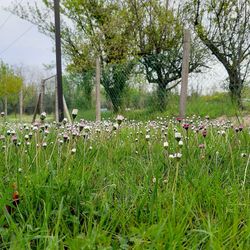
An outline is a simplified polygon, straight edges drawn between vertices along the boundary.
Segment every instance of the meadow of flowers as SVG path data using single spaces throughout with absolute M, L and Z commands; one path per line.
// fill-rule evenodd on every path
M 185 120 L 165 117 L 160 117 L 154 121 L 143 122 L 129 121 L 120 115 L 115 119 L 95 123 L 82 120 L 76 121 L 70 124 L 66 119 L 60 124 L 46 122 L 46 114 L 42 113 L 39 122 L 32 124 L 16 124 L 2 121 L 0 129 L 0 172 L 1 176 L 0 189 L 0 249 L 183 249 L 250 249 L 250 131 L 248 127 L 233 124 L 229 121 L 210 121 L 209 117 L 202 119 L 196 115 Z

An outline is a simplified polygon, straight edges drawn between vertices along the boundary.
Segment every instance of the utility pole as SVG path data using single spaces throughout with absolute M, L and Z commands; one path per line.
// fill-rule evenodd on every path
M 57 90 L 58 104 L 58 108 L 59 122 L 61 122 L 64 118 L 63 98 L 62 76 L 61 54 L 61 45 L 60 18 L 60 3 L 59 5 L 60 0 L 54 0 L 54 5 L 55 25 L 55 35 L 56 55 L 56 59 L 57 79 Z

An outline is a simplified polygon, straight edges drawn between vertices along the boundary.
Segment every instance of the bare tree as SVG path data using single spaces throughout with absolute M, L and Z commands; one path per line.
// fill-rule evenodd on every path
M 241 94 L 248 75 L 249 75 L 250 55 L 250 0 L 221 0 L 217 1 L 211 0 L 191 0 L 186 7 L 188 7 L 191 14 L 191 19 L 198 36 L 201 40 L 212 53 L 223 65 L 228 73 L 229 83 L 229 88 L 232 99 L 240 108 L 243 108 L 241 100 Z

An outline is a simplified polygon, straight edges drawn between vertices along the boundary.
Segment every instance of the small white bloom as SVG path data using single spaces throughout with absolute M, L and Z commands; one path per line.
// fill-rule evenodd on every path
M 175 139 L 178 141 L 180 141 L 182 137 L 181 134 L 182 133 L 176 132 L 175 133 Z
M 33 128 L 33 131 L 37 131 L 38 129 L 37 125 L 36 127 L 35 125 Z
M 181 139 L 178 144 L 181 148 L 183 145 L 183 141 Z
M 90 126 L 87 126 L 87 124 L 84 128 L 85 133 L 86 132 L 89 132 L 90 130 Z
M 73 119 L 75 119 L 78 113 L 78 109 L 73 109 L 72 111 L 72 115 Z
M 222 137 L 223 135 L 224 137 L 226 133 L 223 129 L 221 132 Z
M 71 153 L 74 154 L 76 153 L 76 148 L 72 148 Z
M 169 143 L 166 141 L 163 143 L 163 147 L 166 149 L 169 147 Z
M 68 122 L 68 119 L 66 118 L 64 118 L 62 122 L 64 125 Z
M 113 126 L 113 130 L 117 130 L 119 127 L 118 123 L 114 123 Z
M 42 112 L 40 116 L 40 119 L 43 120 L 46 118 L 46 112 Z
M 119 125 L 123 122 L 124 118 L 122 115 L 118 115 L 116 118 L 116 122 L 117 121 Z
M 241 157 L 243 158 L 247 157 L 247 154 L 245 153 L 241 153 Z
M 181 153 L 177 153 L 175 154 L 176 158 L 180 159 L 182 156 L 182 154 Z
M 145 137 L 145 138 L 148 142 L 150 139 L 150 135 L 148 133 Z

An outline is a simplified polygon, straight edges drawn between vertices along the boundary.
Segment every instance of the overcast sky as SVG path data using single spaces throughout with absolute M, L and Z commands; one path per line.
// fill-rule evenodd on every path
M 24 64 L 27 65 L 37 66 L 42 68 L 42 64 L 49 64 L 55 60 L 55 54 L 53 53 L 53 49 L 54 45 L 52 40 L 44 35 L 38 32 L 37 28 L 33 25 L 15 16 L 4 10 L 4 8 L 10 5 L 12 1 L 10 0 L 0 0 L 0 61 L 2 58 L 3 61 L 12 65 Z
M 54 43 L 51 39 L 40 33 L 38 31 L 36 27 L 28 22 L 16 17 L 3 9 L 11 4 L 12 0 L 0 0 L 0 59 L 11 65 L 22 65 L 35 68 L 44 71 L 43 64 L 50 64 L 55 62 L 55 54 L 53 51 Z M 226 73 L 223 67 L 219 64 L 215 64 L 212 70 L 208 70 L 206 74 L 199 74 L 190 78 L 190 86 L 196 88 L 197 84 L 201 87 L 204 93 L 208 93 L 217 88 L 220 82 L 221 82 L 226 78 Z M 36 0 L 29 0 L 30 4 Z M 22 0 L 23 3 L 28 0 Z

